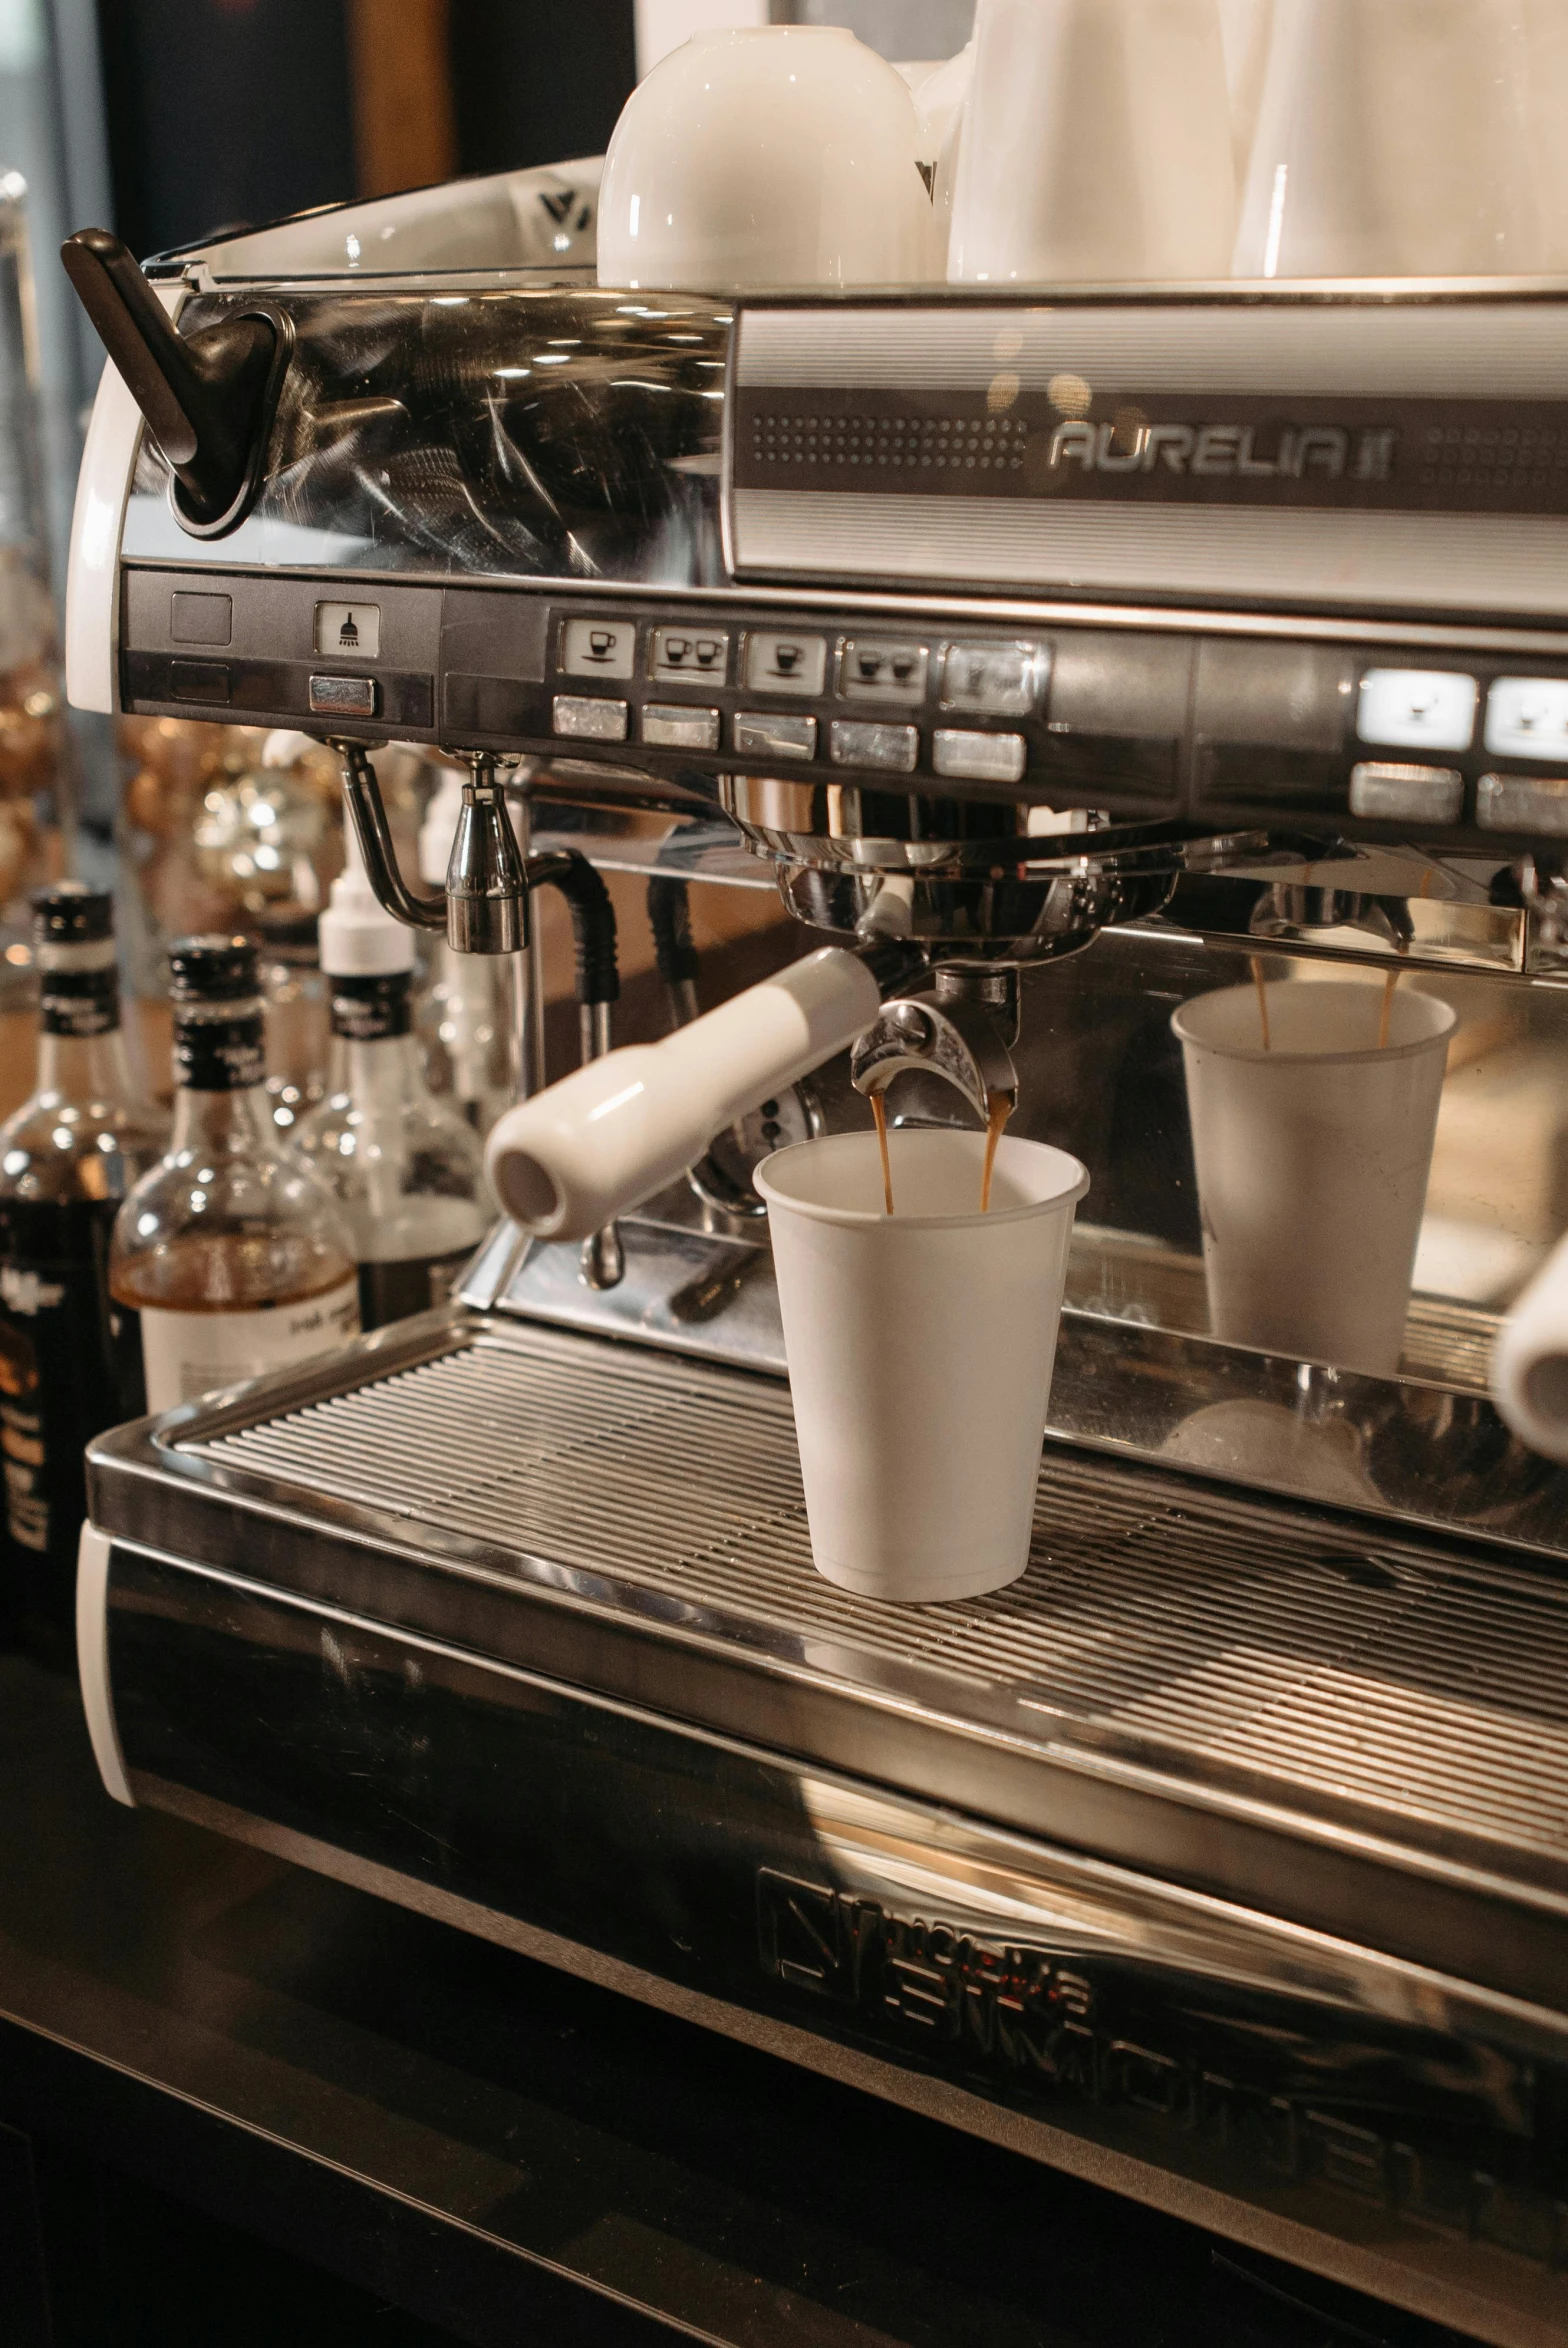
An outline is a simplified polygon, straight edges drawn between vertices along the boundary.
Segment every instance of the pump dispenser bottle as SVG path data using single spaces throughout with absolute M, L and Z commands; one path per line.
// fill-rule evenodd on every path
M 351 832 L 346 869 L 334 883 L 320 926 L 321 960 L 329 992 L 333 1036 L 328 1098 L 301 1123 L 296 1145 L 338 1199 L 354 1237 L 363 1327 L 371 1329 L 443 1301 L 486 1230 L 481 1144 L 453 1102 L 434 1098 L 425 1081 L 410 1026 L 414 932 L 384 913 L 371 891 Z

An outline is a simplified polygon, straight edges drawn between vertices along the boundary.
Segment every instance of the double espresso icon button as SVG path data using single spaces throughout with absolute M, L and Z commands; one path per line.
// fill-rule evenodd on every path
M 730 636 L 724 631 L 703 625 L 658 627 L 651 631 L 649 673 L 655 679 L 675 683 L 693 680 L 706 684 L 723 684 L 727 678 Z

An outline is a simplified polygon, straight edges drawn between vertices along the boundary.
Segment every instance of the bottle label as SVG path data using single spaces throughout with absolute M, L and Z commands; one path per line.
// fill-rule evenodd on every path
M 120 1024 L 118 974 L 113 962 L 102 968 L 66 970 L 44 968 L 40 974 L 39 1026 L 43 1033 L 86 1039 L 117 1029 Z
M 272 1370 L 300 1364 L 343 1343 L 361 1329 L 358 1281 L 352 1274 L 336 1286 L 311 1298 L 245 1311 L 190 1312 L 143 1306 L 140 1315 L 148 1408 L 154 1413 Z
M 50 1660 L 69 1660 L 77 1541 L 85 1512 L 84 1449 L 104 1429 L 141 1414 L 144 1404 L 136 1314 L 110 1302 L 106 1281 L 107 1254 L 116 1202 L 9 1202 L 0 1203 L 0 1457 L 3 1468 L 5 1519 L 21 1584 L 15 1594 L 30 1643 Z
M 407 971 L 374 975 L 332 975 L 332 1026 L 337 1035 L 354 1042 L 370 1042 L 405 1036 L 411 1031 L 410 975 Z
M 266 1077 L 262 1017 L 259 1010 L 249 1010 L 236 1016 L 219 1018 L 184 1018 L 176 1011 L 173 1035 L 173 1057 L 176 1082 L 185 1089 L 216 1092 L 244 1090 L 260 1085 Z
M 361 1324 L 368 1331 L 448 1302 L 456 1281 L 474 1254 L 473 1243 L 450 1253 L 398 1261 L 361 1263 L 358 1274 Z

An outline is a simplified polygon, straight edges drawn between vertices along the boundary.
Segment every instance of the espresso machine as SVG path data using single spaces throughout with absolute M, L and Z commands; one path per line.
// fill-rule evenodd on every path
M 342 745 L 367 862 L 392 909 L 471 945 L 522 943 L 531 871 L 563 846 L 648 883 L 675 1022 L 702 981 L 682 920 L 693 890 L 777 887 L 808 945 L 860 953 L 885 1005 L 868 1040 L 770 1098 L 591 1251 L 497 1226 L 451 1304 L 318 1362 L 114 1433 L 95 1446 L 79 1591 L 83 1690 L 106 1787 L 388 1897 L 1509 2348 L 1561 2339 L 1568 2292 L 1568 1481 L 1509 1434 L 1486 1390 L 1498 1318 L 1560 1225 L 1560 1075 L 1568 1032 L 1568 285 L 1531 280 L 737 298 L 601 290 L 576 253 L 518 246 L 529 190 L 487 206 L 480 186 L 456 266 L 431 197 L 396 200 L 384 267 L 360 214 L 331 214 L 138 269 L 107 237 L 77 240 L 71 268 L 110 349 L 78 502 L 69 620 L 72 698 L 87 707 L 302 728 Z M 1094 1179 L 1075 1241 L 1028 1574 L 993 1597 L 923 1609 L 859 1599 L 812 1571 L 756 1161 L 780 1141 L 867 1122 L 866 1076 L 893 1063 L 892 1117 L 972 1123 L 975 1087 L 1015 1078 L 1016 1130 L 1072 1148 Z M 1173 1008 L 1262 971 L 1400 970 L 1461 1012 L 1403 1357 L 1394 1375 L 1222 1341 L 1209 1325 Z M 414 896 L 389 853 L 367 752 L 391 739 L 437 744 L 472 773 L 449 904 Z M 583 992 L 585 1049 L 613 1041 L 602 953 Z M 540 184 L 541 219 L 589 222 L 567 169 Z M 528 775 L 524 847 L 499 817 L 509 773 Z

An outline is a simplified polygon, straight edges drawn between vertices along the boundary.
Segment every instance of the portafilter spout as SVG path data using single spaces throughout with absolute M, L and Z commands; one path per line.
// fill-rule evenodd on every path
M 897 996 L 885 1004 L 878 1020 L 858 1039 L 851 1056 L 852 1084 L 866 1097 L 885 1092 L 899 1075 L 916 1072 L 939 1077 L 958 1089 L 983 1123 L 989 1123 L 996 1097 L 1017 1101 L 1018 1077 L 1006 1036 L 1016 1039 L 1018 972 L 993 966 L 975 970 L 939 966 L 931 991 Z

